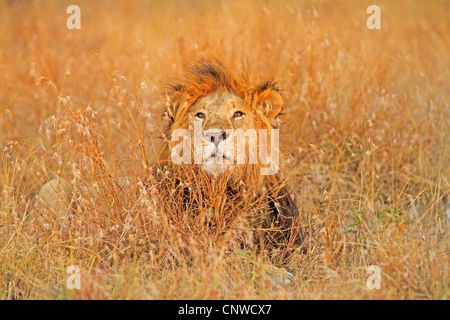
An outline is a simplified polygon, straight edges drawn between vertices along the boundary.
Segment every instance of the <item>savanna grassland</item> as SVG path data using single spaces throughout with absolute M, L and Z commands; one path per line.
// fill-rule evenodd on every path
M 446 1 L 153 1 L 16 1 L 0 1 L 0 299 L 449 299 L 450 200 L 449 139 L 450 109 L 450 2 Z M 256 80 L 275 78 L 282 89 L 285 105 L 280 136 L 287 144 L 288 174 L 299 206 L 305 239 L 301 248 L 295 248 L 288 259 L 236 245 L 234 235 L 244 232 L 239 224 L 231 226 L 225 238 L 212 233 L 188 213 L 181 220 L 176 217 L 177 198 L 162 186 L 171 176 L 154 170 L 151 161 L 160 127 L 165 85 L 182 74 L 185 67 L 203 57 L 215 57 L 237 71 L 243 63 L 250 66 Z M 64 177 L 75 191 L 68 217 L 59 217 L 37 197 L 41 186 L 55 177 Z M 68 30 L 66 8 L 73 3 L 81 7 L 81 30 Z M 368 30 L 366 8 L 373 3 L 381 7 L 381 30 Z M 66 286 L 68 266 L 77 265 L 81 271 L 81 290 L 70 290 Z M 381 273 L 381 289 L 367 289 L 367 266 L 379 266 Z M 283 267 L 295 276 L 288 284 L 276 283 L 273 273 L 280 271 L 270 266 Z M 210 198 L 219 199 L 221 194 L 211 186 Z M 117 182 L 124 178 L 130 182 L 124 187 Z M 242 214 L 253 209 L 243 206 Z

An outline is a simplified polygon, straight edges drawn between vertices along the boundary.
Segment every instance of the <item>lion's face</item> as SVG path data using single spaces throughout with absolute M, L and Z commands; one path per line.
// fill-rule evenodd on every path
M 201 144 L 193 145 L 194 157 L 203 157 L 202 166 L 205 171 L 212 174 L 220 174 L 235 169 L 235 166 L 242 166 L 249 162 L 249 153 L 252 148 L 248 145 L 256 142 L 245 138 L 244 134 L 250 129 L 255 130 L 262 127 L 261 120 L 252 109 L 246 104 L 244 100 L 232 92 L 225 91 L 223 92 L 215 92 L 199 99 L 190 109 L 187 115 L 187 122 L 191 137 L 195 137 L 194 129 L 201 127 Z M 245 155 L 245 159 L 239 160 L 241 155 Z
M 190 153 L 192 153 L 192 163 L 201 165 L 206 172 L 215 175 L 239 169 L 245 170 L 250 166 L 257 167 L 262 164 L 269 164 L 261 155 L 271 154 L 270 145 L 273 126 L 282 107 L 282 99 L 273 82 L 266 82 L 258 86 L 252 85 L 244 79 L 236 77 L 219 65 L 211 62 L 207 62 L 193 69 L 185 81 L 173 87 L 173 91 L 169 97 L 173 100 L 167 109 L 166 115 L 172 118 L 171 125 L 168 132 L 171 137 L 172 156 L 179 153 L 179 149 L 173 147 L 178 143 L 179 132 L 183 131 L 183 136 L 188 136 Z M 266 149 L 265 153 L 260 149 Z

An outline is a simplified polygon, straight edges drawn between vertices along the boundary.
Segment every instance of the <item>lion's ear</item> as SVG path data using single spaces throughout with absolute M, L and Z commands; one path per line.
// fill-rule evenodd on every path
M 275 84 L 271 82 L 270 83 L 266 83 L 261 86 L 257 94 L 257 104 L 263 109 L 263 113 L 269 118 L 274 119 L 281 113 L 283 106 L 283 100 Z

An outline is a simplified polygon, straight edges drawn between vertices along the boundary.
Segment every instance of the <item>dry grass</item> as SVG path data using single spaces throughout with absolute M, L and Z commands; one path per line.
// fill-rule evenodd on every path
M 225 299 L 449 299 L 449 231 L 450 225 L 449 124 L 450 7 L 447 1 L 383 1 L 376 2 L 382 7 L 382 30 L 366 29 L 366 8 L 373 3 L 365 1 L 223 1 L 142 2 L 78 1 L 82 11 L 82 30 L 70 32 L 66 27 L 68 1 L 0 1 L 0 276 L 1 299 Z M 279 256 L 240 248 L 236 240 L 248 238 L 245 226 L 225 215 L 236 210 L 240 215 L 257 211 L 259 203 L 229 203 L 219 196 L 224 186 L 205 177 L 192 176 L 193 188 L 210 190 L 195 216 L 179 210 L 180 193 L 167 187 L 175 180 L 163 172 L 157 172 L 148 164 L 155 149 L 152 138 L 158 131 L 164 84 L 181 74 L 183 67 L 201 57 L 217 57 L 235 69 L 246 60 L 260 79 L 271 76 L 279 80 L 286 103 L 282 138 L 289 143 L 291 154 L 290 183 L 294 186 L 306 233 L 308 253 L 294 253 L 283 266 L 296 276 L 290 284 L 278 286 L 271 283 L 269 263 L 277 264 Z M 77 191 L 70 220 L 58 220 L 35 198 L 41 185 L 56 176 L 65 176 Z M 220 208 L 230 228 L 222 230 L 203 228 L 210 207 Z M 66 289 L 67 266 L 78 265 L 82 271 L 82 290 Z M 377 264 L 381 269 L 381 290 L 367 290 L 366 267 Z M 125 176 L 131 183 L 124 187 L 118 181 Z M 151 188 L 142 188 L 146 178 Z

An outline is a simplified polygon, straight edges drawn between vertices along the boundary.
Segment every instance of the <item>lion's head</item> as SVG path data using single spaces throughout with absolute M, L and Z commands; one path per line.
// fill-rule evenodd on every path
M 260 84 L 254 84 L 250 82 L 248 74 L 236 75 L 227 69 L 217 61 L 209 60 L 203 60 L 199 64 L 192 66 L 184 78 L 170 86 L 166 108 L 166 117 L 168 121 L 166 136 L 171 140 L 171 156 L 178 156 L 180 147 L 179 140 L 180 136 L 187 138 L 192 154 L 188 154 L 184 160 L 196 164 L 201 164 L 206 172 L 214 175 L 232 171 L 240 172 L 247 171 L 261 172 L 261 167 L 266 167 L 262 174 L 276 174 L 278 170 L 278 140 L 278 136 L 274 129 L 279 128 L 278 115 L 282 112 L 283 100 L 275 82 L 267 81 Z

